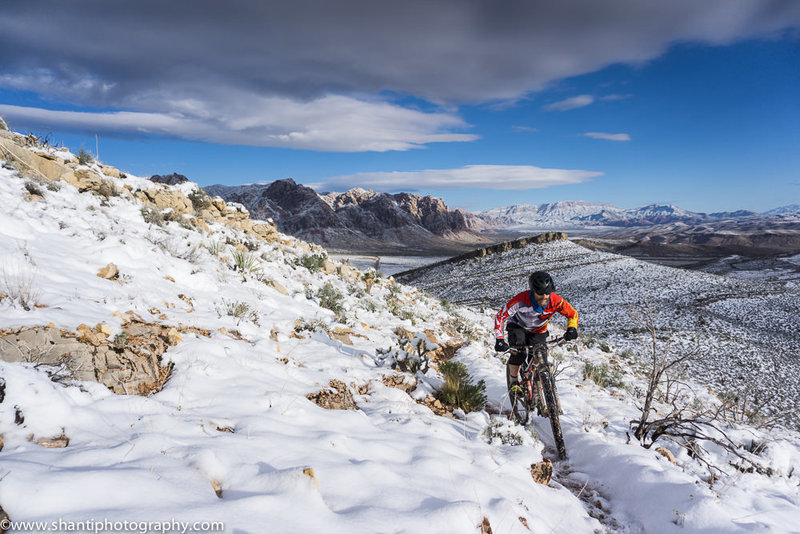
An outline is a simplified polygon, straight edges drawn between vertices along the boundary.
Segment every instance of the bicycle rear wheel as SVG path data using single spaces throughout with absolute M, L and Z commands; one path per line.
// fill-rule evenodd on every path
M 548 414 L 551 424 L 553 436 L 559 459 L 563 460 L 567 457 L 565 444 L 561 428 L 559 416 L 559 404 L 557 400 L 557 396 L 555 383 L 549 369 L 540 372 L 540 378 L 542 385 L 544 396 L 544 401 L 547 407 Z

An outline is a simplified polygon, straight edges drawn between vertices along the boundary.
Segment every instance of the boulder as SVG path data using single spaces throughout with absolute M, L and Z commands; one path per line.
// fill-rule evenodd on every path
M 306 395 L 308 399 L 325 409 L 349 409 L 356 410 L 357 406 L 347 385 L 339 380 L 332 380 L 329 384 L 329 390 L 323 390 L 315 394 Z
M 7 131 L 9 130 L 7 125 L 4 120 L 0 116 L 0 130 Z
M 70 171 L 69 167 L 57 159 L 49 159 L 34 153 L 22 147 L 11 139 L 0 138 L 0 155 L 24 177 L 44 178 L 48 181 L 57 180 L 64 174 Z
M 289 294 L 287 289 L 281 284 L 273 280 L 265 280 L 264 282 L 267 286 L 272 288 L 284 295 L 288 295 Z
M 110 280 L 114 280 L 118 278 L 119 274 L 119 270 L 114 263 L 110 263 L 99 270 L 97 274 L 98 277 Z
M 102 173 L 105 175 L 110 177 L 120 179 L 121 175 L 119 170 L 113 167 L 109 166 L 102 166 Z
M 545 485 L 549 483 L 552 476 L 553 470 L 552 462 L 548 459 L 546 459 L 536 464 L 532 464 L 530 470 L 533 480 L 537 483 Z

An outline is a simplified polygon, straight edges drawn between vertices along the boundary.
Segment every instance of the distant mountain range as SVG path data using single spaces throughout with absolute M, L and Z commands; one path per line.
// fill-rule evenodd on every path
M 341 193 L 320 193 L 289 178 L 271 183 L 234 186 L 213 185 L 205 188 L 209 193 L 244 205 L 255 219 L 273 219 L 280 231 L 320 244 L 330 249 L 385 254 L 455 254 L 509 238 L 545 230 L 563 230 L 578 234 L 589 230 L 596 237 L 629 238 L 623 246 L 646 250 L 665 245 L 691 246 L 690 253 L 697 253 L 697 247 L 716 248 L 725 253 L 776 254 L 800 250 L 800 206 L 794 205 L 774 209 L 762 214 L 745 210 L 709 214 L 693 212 L 671 205 L 654 204 L 634 209 L 625 209 L 608 204 L 568 201 L 536 205 L 518 205 L 487 210 L 475 214 L 459 209 L 450 209 L 441 198 L 404 193 L 387 194 L 357 188 Z
M 745 210 L 731 212 L 703 213 L 691 212 L 672 205 L 653 204 L 635 209 L 622 209 L 609 204 L 590 203 L 579 201 L 563 201 L 554 203 L 535 205 L 519 205 L 497 208 L 480 212 L 477 215 L 487 221 L 495 221 L 495 225 L 519 231 L 526 229 L 564 229 L 594 226 L 636 227 L 676 223 L 682 223 L 691 225 L 730 219 L 743 219 L 787 215 L 791 217 L 800 217 L 800 206 L 794 205 L 775 209 L 762 214 Z
M 329 248 L 359 251 L 406 253 L 421 253 L 433 251 L 457 252 L 470 249 L 492 241 L 478 233 L 488 227 L 485 220 L 463 210 L 448 208 L 442 199 L 406 193 L 391 194 L 374 192 L 358 188 L 342 193 L 319 194 L 315 191 L 289 178 L 271 183 L 236 186 L 213 185 L 205 188 L 209 194 L 221 196 L 225 200 L 243 204 L 250 212 L 253 218 L 273 220 L 280 231 L 320 244 Z

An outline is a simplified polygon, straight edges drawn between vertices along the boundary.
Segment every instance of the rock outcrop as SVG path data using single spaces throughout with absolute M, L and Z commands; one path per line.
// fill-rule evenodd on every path
M 167 175 L 154 175 L 149 178 L 152 182 L 161 183 L 167 185 L 176 185 L 190 181 L 187 177 L 181 174 L 175 173 Z
M 9 362 L 28 362 L 52 366 L 65 378 L 81 381 L 93 381 L 103 384 L 115 393 L 146 395 L 161 389 L 171 371 L 171 366 L 162 366 L 161 355 L 170 347 L 181 341 L 180 332 L 190 332 L 208 337 L 211 333 L 201 329 L 148 323 L 129 311 L 121 333 L 112 339 L 110 326 L 103 324 L 92 327 L 82 324 L 73 332 L 50 326 L 36 327 L 0 332 L 0 359 Z
M 81 192 L 90 192 L 105 197 L 119 196 L 140 201 L 148 208 L 163 212 L 168 211 L 174 220 L 185 219 L 197 228 L 207 231 L 209 223 L 219 223 L 269 241 L 279 239 L 275 224 L 265 220 L 259 221 L 250 219 L 250 213 L 244 206 L 232 203 L 228 204 L 221 198 L 209 198 L 201 189 L 188 196 L 182 191 L 166 185 L 139 189 L 127 184 L 120 185 L 118 181 L 126 179 L 126 174 L 111 166 L 94 163 L 89 166 L 82 166 L 64 150 L 37 146 L 36 139 L 0 128 L 0 159 L 4 160 L 22 176 L 41 183 L 48 183 L 60 180 L 74 186 Z M 173 174 L 162 178 L 169 182 L 182 183 L 183 175 Z
M 379 193 L 358 188 L 342 193 L 317 194 L 313 189 L 286 178 L 272 183 L 231 187 L 216 185 L 206 188 L 210 193 L 244 205 L 257 217 L 273 219 L 280 231 L 333 248 L 367 250 L 423 248 L 435 248 L 462 251 L 476 244 L 484 244 L 489 241 L 473 231 L 485 224 L 472 214 L 459 210 L 450 210 L 440 198 L 403 193 L 395 194 Z

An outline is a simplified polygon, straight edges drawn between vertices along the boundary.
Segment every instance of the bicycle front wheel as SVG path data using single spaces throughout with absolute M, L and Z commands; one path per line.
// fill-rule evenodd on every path
M 549 370 L 544 370 L 540 375 L 544 397 L 544 401 L 547 407 L 548 414 L 551 424 L 553 436 L 559 459 L 563 461 L 567 457 L 565 444 L 561 428 L 559 416 L 559 404 L 557 398 L 556 387 L 552 375 Z

